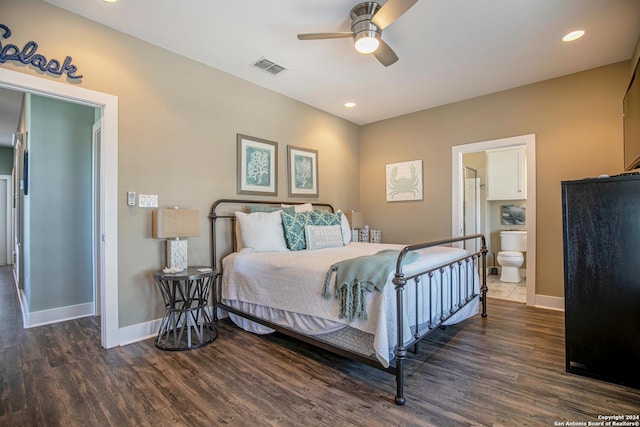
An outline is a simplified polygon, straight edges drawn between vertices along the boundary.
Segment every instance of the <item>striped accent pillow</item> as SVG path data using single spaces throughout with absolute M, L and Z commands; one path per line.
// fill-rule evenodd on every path
M 338 247 L 344 246 L 342 231 L 340 225 L 321 226 L 317 225 L 305 225 L 306 245 L 306 249 L 311 250 Z

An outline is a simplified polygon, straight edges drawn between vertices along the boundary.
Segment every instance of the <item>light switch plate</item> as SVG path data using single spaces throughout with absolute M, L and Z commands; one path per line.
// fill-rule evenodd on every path
M 158 195 L 141 195 L 143 194 L 139 195 L 139 207 L 146 207 L 151 208 L 158 207 Z

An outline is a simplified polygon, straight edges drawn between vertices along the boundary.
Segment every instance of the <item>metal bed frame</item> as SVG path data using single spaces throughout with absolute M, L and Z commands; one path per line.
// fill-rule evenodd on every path
M 303 342 L 390 373 L 396 376 L 396 390 L 395 403 L 402 406 L 405 402 L 404 389 L 405 361 L 408 351 L 417 352 L 417 346 L 419 342 L 437 328 L 442 327 L 444 322 L 464 307 L 478 295 L 475 291 L 475 275 L 469 273 L 474 268 L 479 270 L 481 313 L 482 318 L 487 316 L 486 301 L 487 288 L 486 283 L 486 241 L 483 233 L 405 246 L 400 252 L 397 260 L 393 282 L 396 293 L 397 343 L 394 353 L 395 357 L 389 367 L 385 368 L 378 360 L 349 350 L 270 322 L 229 306 L 221 302 L 222 257 L 218 258 L 217 220 L 231 220 L 231 239 L 233 251 L 237 247 L 235 239 L 235 214 L 218 214 L 218 209 L 223 205 L 265 205 L 278 206 L 282 203 L 290 205 L 302 204 L 306 202 L 286 202 L 251 200 L 221 199 L 213 203 L 209 217 L 211 222 L 212 266 L 220 265 L 214 281 L 213 304 L 214 321 L 218 321 L 217 312 L 218 308 L 266 326 Z M 452 272 L 457 269 L 457 284 L 453 274 L 449 274 L 449 301 L 445 301 L 444 293 L 440 292 L 439 304 L 441 316 L 437 322 L 429 322 L 425 324 L 417 324 L 417 317 L 412 329 L 414 333 L 410 341 L 405 343 L 402 325 L 405 313 L 403 296 L 406 284 L 413 280 L 415 284 L 416 312 L 420 306 L 421 302 L 418 298 L 418 286 L 434 287 L 433 281 L 434 275 L 440 275 L 440 286 L 445 286 L 445 273 L 448 268 Z M 478 240 L 482 243 L 480 249 L 472 253 L 436 267 L 407 276 L 403 273 L 404 261 L 408 253 L 425 248 Z M 311 203 L 315 206 L 334 212 L 333 208 L 330 204 L 320 203 Z M 462 296 L 459 301 L 453 301 L 453 289 L 457 286 L 458 296 Z M 428 297 L 428 301 L 422 301 L 432 307 L 431 292 L 424 292 Z M 461 270 L 466 263 L 463 284 Z

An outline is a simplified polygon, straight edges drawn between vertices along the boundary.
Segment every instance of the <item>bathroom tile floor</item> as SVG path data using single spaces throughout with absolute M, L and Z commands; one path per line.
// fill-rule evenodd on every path
M 526 278 L 523 278 L 520 283 L 514 283 L 500 282 L 500 275 L 487 275 L 487 284 L 488 290 L 487 297 L 492 298 L 525 303 L 526 299 Z

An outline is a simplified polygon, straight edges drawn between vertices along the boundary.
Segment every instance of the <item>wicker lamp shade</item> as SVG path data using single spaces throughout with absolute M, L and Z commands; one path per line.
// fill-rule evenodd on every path
M 168 238 L 195 237 L 199 235 L 199 214 L 197 210 L 181 209 L 159 209 L 152 212 L 153 218 L 153 229 L 152 233 L 154 238 Z
M 176 209 L 159 209 L 152 212 L 152 235 L 154 238 L 167 239 L 166 246 L 166 263 L 168 268 L 178 271 L 188 268 L 187 249 L 188 251 L 187 240 L 180 240 L 180 238 L 195 237 L 199 235 L 199 214 L 198 210 Z

